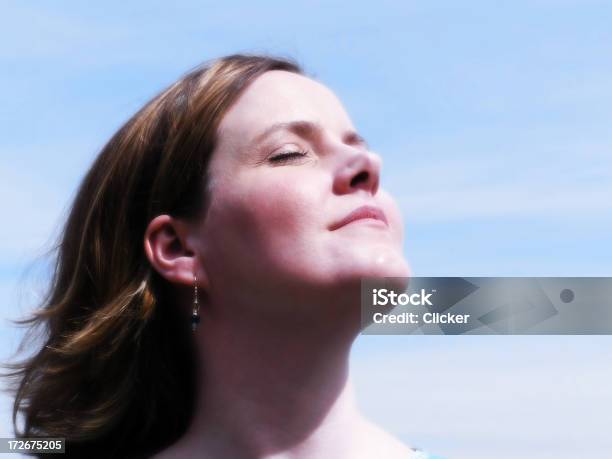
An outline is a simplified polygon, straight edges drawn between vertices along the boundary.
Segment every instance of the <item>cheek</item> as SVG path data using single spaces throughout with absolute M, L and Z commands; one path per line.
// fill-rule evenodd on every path
M 296 251 L 303 251 L 311 242 L 312 231 L 320 224 L 317 220 L 319 216 L 316 189 L 303 179 L 292 179 L 288 173 L 286 177 L 250 177 L 246 175 L 231 181 L 236 185 L 219 188 L 217 192 L 213 191 L 209 213 L 209 237 L 215 247 L 220 243 L 225 247 L 216 247 L 224 252 L 222 256 L 240 257 L 244 260 L 255 257 L 260 264 L 267 260 L 279 262 L 289 253 L 295 255 Z

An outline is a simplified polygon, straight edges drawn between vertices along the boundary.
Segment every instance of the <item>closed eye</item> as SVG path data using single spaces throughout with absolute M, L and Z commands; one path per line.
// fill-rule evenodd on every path
M 291 161 L 293 159 L 303 157 L 307 155 L 307 152 L 301 151 L 294 151 L 290 152 L 284 152 L 269 158 L 269 161 L 275 163 L 283 163 Z

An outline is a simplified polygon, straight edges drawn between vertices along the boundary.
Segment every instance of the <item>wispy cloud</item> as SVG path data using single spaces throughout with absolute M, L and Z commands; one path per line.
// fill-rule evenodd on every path
M 401 204 L 408 222 L 421 223 L 479 218 L 502 217 L 508 219 L 525 217 L 552 218 L 586 218 L 597 224 L 603 221 L 612 225 L 612 151 L 612 144 L 560 146 L 553 144 L 547 148 L 536 145 L 513 151 L 498 151 L 493 154 L 459 151 L 451 157 L 447 155 L 439 157 L 414 153 L 413 161 L 409 151 L 404 154 L 403 167 L 394 169 L 386 174 L 386 183 Z M 395 163 L 399 157 L 397 153 L 392 156 Z

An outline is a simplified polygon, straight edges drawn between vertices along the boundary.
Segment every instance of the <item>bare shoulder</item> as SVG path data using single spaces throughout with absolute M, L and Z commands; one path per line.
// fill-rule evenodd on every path
M 386 459 L 424 459 L 429 457 L 417 451 L 377 425 L 366 419 L 361 419 L 359 430 L 360 434 L 355 437 L 357 440 L 353 446 L 353 456 L 357 459 L 367 459 L 384 457 Z M 196 451 L 185 442 L 181 440 L 153 456 L 150 459 L 173 459 L 177 458 L 186 459 L 212 459 L 212 456 L 206 454 L 200 449 Z
M 368 420 L 363 420 L 363 430 L 364 434 L 362 438 L 367 440 L 362 449 L 363 457 L 383 457 L 391 459 L 416 459 L 419 457 L 417 451 L 390 433 Z

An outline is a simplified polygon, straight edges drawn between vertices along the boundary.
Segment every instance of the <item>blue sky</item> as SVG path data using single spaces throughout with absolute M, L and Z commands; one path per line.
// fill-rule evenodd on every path
M 0 298 L 4 317 L 14 318 L 30 308 L 45 272 L 34 271 L 24 279 L 24 270 L 51 242 L 82 175 L 108 137 L 150 97 L 200 61 L 233 52 L 267 52 L 291 56 L 338 94 L 360 131 L 384 158 L 382 184 L 396 196 L 405 217 L 406 253 L 416 275 L 499 276 L 612 276 L 612 27 L 612 2 L 581 0 L 488 2 L 395 1 L 361 2 L 266 2 L 182 2 L 178 5 L 160 2 L 4 2 L 0 19 L 0 83 L 0 203 L 4 216 L 0 231 Z M 358 393 L 367 412 L 407 441 L 452 458 L 517 457 L 568 457 L 591 447 L 593 455 L 612 446 L 602 426 L 612 421 L 609 358 L 612 340 L 606 337 L 363 337 L 356 344 L 352 363 Z M 5 323 L 0 326 L 0 357 L 8 356 L 20 336 Z M 8 400 L 0 397 L 0 434 L 9 435 L 8 419 L 1 410 Z M 443 394 L 432 398 L 431 386 Z

